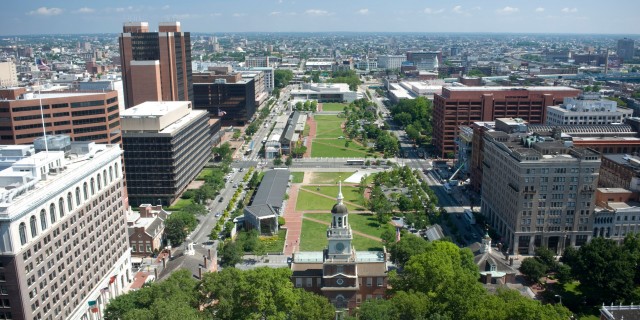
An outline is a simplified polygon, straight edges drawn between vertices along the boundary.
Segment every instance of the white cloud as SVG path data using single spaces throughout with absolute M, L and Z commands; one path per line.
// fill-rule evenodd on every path
M 315 9 L 310 9 L 305 11 L 305 14 L 315 16 L 326 16 L 334 14 L 325 10 Z
M 456 13 L 460 14 L 465 13 L 462 10 L 462 6 L 458 5 L 456 7 L 455 5 L 452 9 L 453 12 Z
M 246 13 L 233 13 L 233 15 L 231 16 L 236 17 L 243 17 L 247 15 Z
M 519 8 L 512 7 L 508 6 L 505 7 L 501 9 L 496 10 L 497 13 L 500 14 L 510 14 L 515 13 L 519 11 Z
M 215 17 L 221 16 L 223 14 L 219 13 L 211 13 L 210 16 Z
M 535 13 L 536 12 L 540 13 L 545 11 L 545 8 L 541 7 L 539 7 L 535 9 Z
M 90 13 L 94 13 L 96 10 L 92 8 L 86 7 L 84 7 L 79 9 L 73 12 L 75 13 L 86 14 Z
M 282 13 L 278 11 L 273 11 L 275 12 L 271 12 L 270 15 L 274 16 L 279 15 Z
M 578 11 L 578 9 L 574 7 L 575 8 L 570 8 L 566 7 L 561 10 L 561 12 L 566 13 L 574 13 Z
M 424 13 L 429 14 L 439 14 L 444 12 L 444 9 L 439 9 L 425 8 L 424 11 Z
M 46 7 L 41 7 L 37 9 L 29 12 L 27 13 L 30 15 L 35 15 L 52 16 L 61 14 L 63 11 L 63 9 L 54 7 L 50 8 Z
M 166 10 L 170 9 L 170 5 L 166 5 L 161 8 L 162 10 Z
M 358 14 L 363 15 L 367 15 L 369 14 L 369 10 L 368 8 L 365 8 L 361 9 L 355 12 Z

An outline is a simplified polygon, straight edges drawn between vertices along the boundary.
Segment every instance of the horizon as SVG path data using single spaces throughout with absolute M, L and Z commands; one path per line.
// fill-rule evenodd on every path
M 361 0 L 346 2 L 331 0 L 316 2 L 300 0 L 239 0 L 231 2 L 216 2 L 211 6 L 192 0 L 184 0 L 179 3 L 140 0 L 132 4 L 99 3 L 71 0 L 52 2 L 44 0 L 20 1 L 10 0 L 0 14 L 2 32 L 6 35 L 99 34 L 121 33 L 124 21 L 148 21 L 152 32 L 160 21 L 180 21 L 184 32 L 213 34 L 222 33 L 361 33 L 444 33 L 533 34 L 640 35 L 640 25 L 635 20 L 635 14 L 640 8 L 640 2 L 629 0 L 616 1 L 615 6 L 604 7 L 601 2 L 590 0 L 578 2 L 560 2 L 549 0 L 540 0 L 524 3 L 515 1 L 497 0 L 479 5 L 475 0 L 464 0 L 443 4 L 413 0 L 404 0 L 395 4 L 369 2 Z

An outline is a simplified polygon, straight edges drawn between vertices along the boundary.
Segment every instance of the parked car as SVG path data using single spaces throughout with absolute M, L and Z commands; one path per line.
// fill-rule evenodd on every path
M 220 197 L 218 201 L 219 202 L 223 202 L 224 201 L 223 197 Z
M 219 212 L 215 214 L 215 217 L 220 217 L 222 214 Z

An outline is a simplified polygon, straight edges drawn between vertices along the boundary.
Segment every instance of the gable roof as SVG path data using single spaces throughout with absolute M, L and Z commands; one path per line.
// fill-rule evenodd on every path
M 281 207 L 288 185 L 290 173 L 289 170 L 270 170 L 265 173 L 252 202 L 252 206 L 264 204 L 268 204 L 274 207 Z
M 259 205 L 254 205 L 246 207 L 245 208 L 245 212 L 258 218 L 263 218 L 275 216 L 277 214 L 273 207 L 267 204 L 261 204 Z

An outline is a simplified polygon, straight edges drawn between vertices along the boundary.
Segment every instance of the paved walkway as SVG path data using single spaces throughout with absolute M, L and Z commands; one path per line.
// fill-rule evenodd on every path
M 378 241 L 382 241 L 382 239 L 377 237 L 366 234 L 358 231 L 352 230 L 352 233 L 357 235 L 361 236 L 374 240 Z M 318 223 L 325 225 L 330 225 L 330 223 L 320 220 L 308 217 L 309 216 L 304 216 L 304 219 Z
M 317 106 L 317 112 L 322 112 L 323 110 L 323 103 L 318 103 Z
M 311 117 L 307 117 L 307 125 L 308 123 L 310 129 L 309 131 L 309 135 L 310 136 L 306 137 L 307 141 L 307 149 L 304 155 L 302 156 L 305 158 L 311 158 L 311 152 L 313 140 L 315 139 L 317 130 L 317 124 L 315 120 Z
M 312 193 L 316 195 L 324 197 L 324 198 L 335 199 L 334 197 L 323 194 L 319 192 L 314 191 L 306 188 L 301 188 L 301 190 Z M 343 199 L 343 203 L 351 205 L 361 209 L 365 209 L 363 206 Z
M 298 246 L 301 233 L 303 212 L 297 212 L 296 208 L 298 193 L 300 186 L 299 184 L 292 184 L 289 193 L 289 199 L 287 202 L 284 215 L 285 221 L 285 225 L 287 228 L 287 234 L 285 242 L 285 247 L 283 251 L 285 256 L 291 256 Z

